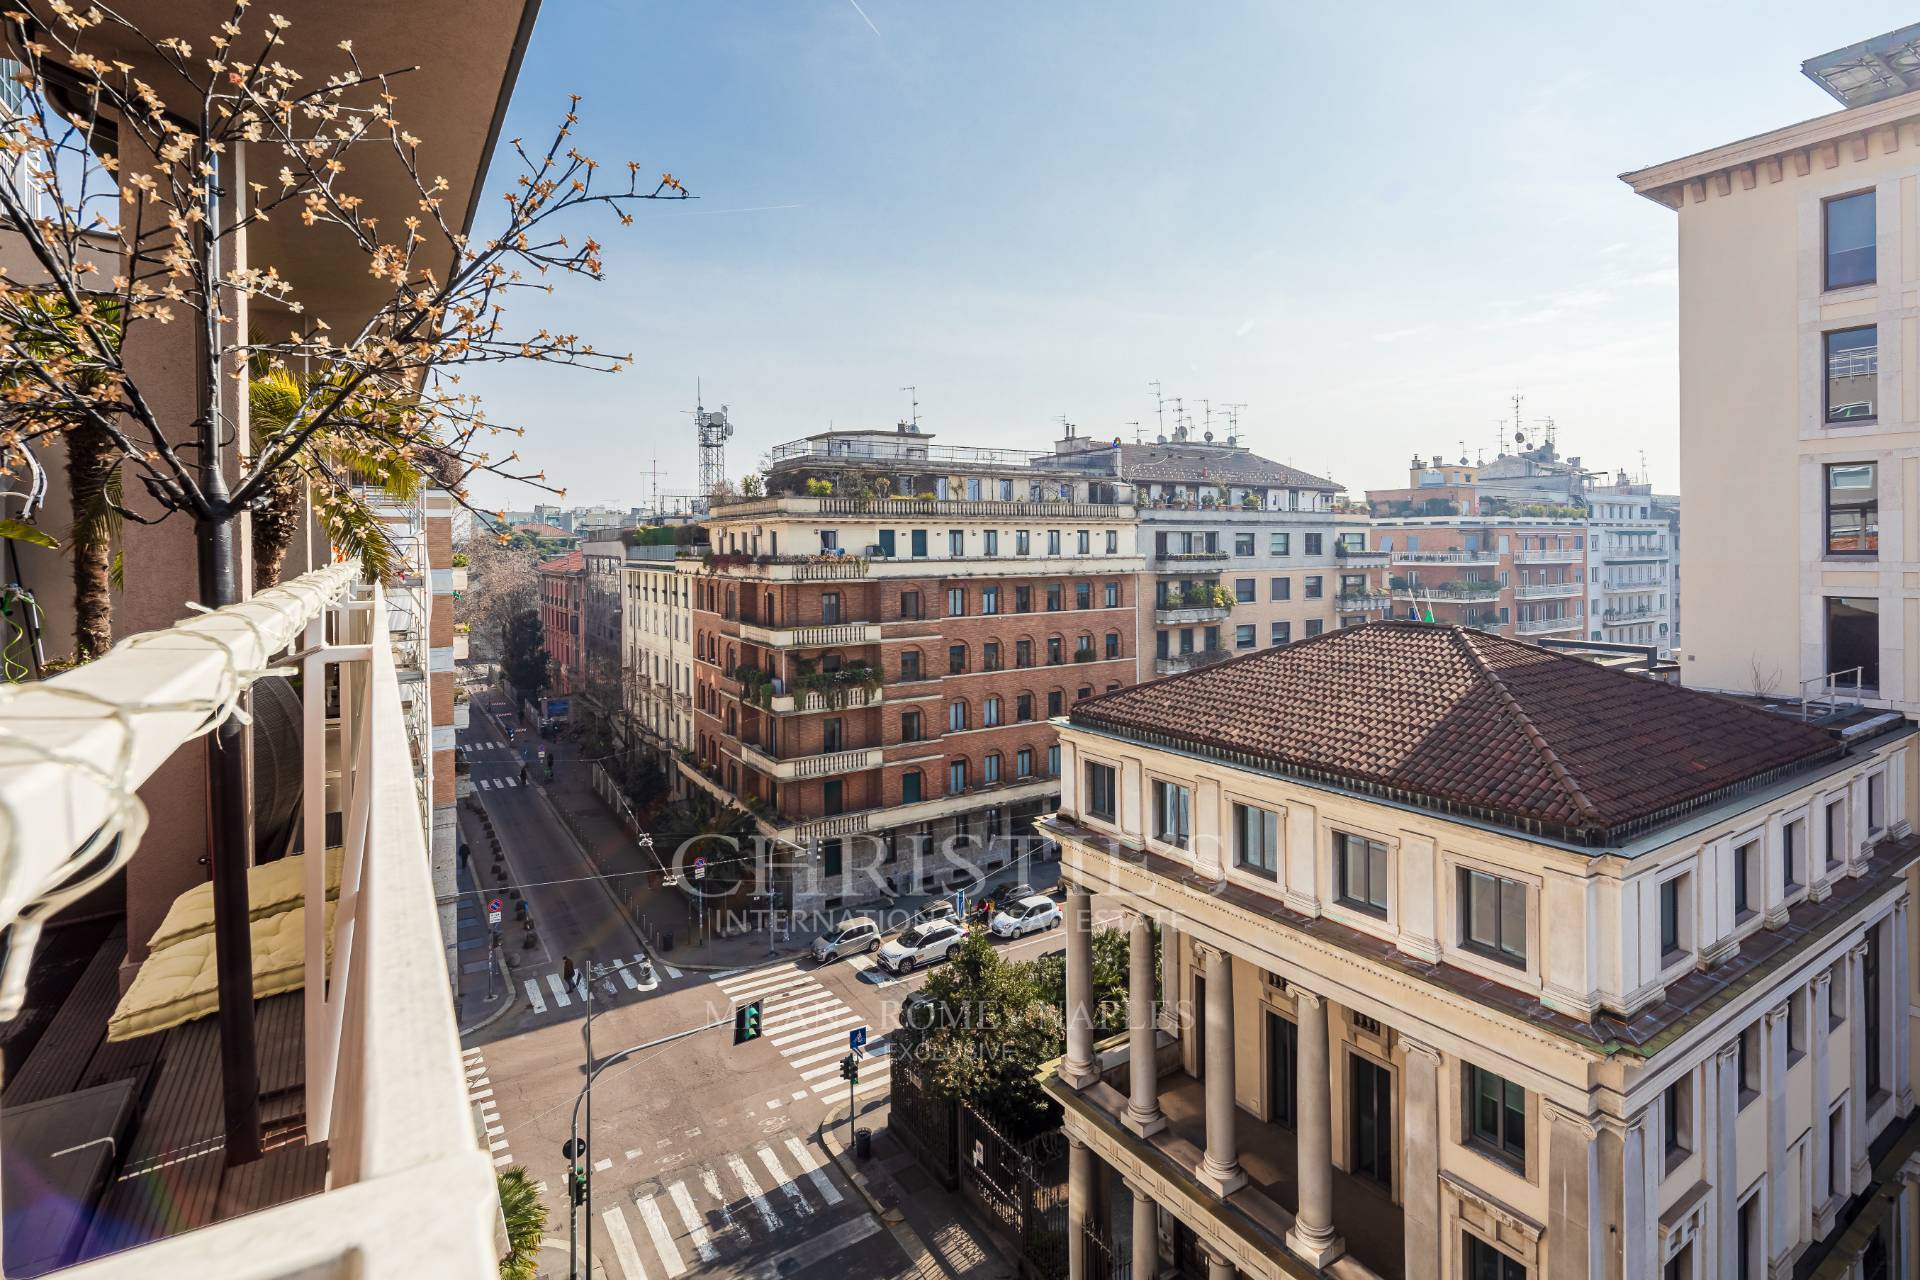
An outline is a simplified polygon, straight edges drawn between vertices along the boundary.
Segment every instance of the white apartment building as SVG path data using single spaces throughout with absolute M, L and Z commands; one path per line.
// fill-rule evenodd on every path
M 643 748 L 662 754 L 691 749 L 693 742 L 692 688 L 693 684 L 692 614 L 689 579 L 676 573 L 674 545 L 629 545 L 621 570 L 622 646 L 622 684 L 629 724 Z
M 1914 519 L 1920 472 L 1920 96 L 1903 71 L 1919 33 L 1911 28 L 1812 60 L 1803 69 L 1844 104 L 1841 110 L 1623 175 L 1633 190 L 1676 212 L 1679 254 L 1681 486 L 1686 500 L 1689 612 L 1682 678 L 1701 688 L 1820 698 L 1862 690 L 1867 702 L 1908 712 L 1920 711 L 1920 523 Z
M 1909 828 L 1917 753 L 1910 724 L 1863 710 L 1830 727 L 1613 670 L 1468 627 L 1388 621 L 1341 631 L 1079 703 L 1061 724 L 1062 809 L 1044 828 L 1062 843 L 1067 896 L 1067 1052 L 1044 1086 L 1062 1106 L 1069 1145 L 1069 1276 L 1082 1280 L 1130 1258 L 1131 1275 L 1502 1280 L 1915 1275 L 1920 1165 L 1910 1066 L 1916 840 Z M 1130 916 L 1129 1032 L 1093 1043 L 1090 895 Z
M 1599 491 L 1589 493 L 1586 579 L 1589 584 L 1589 640 L 1657 646 L 1663 653 L 1673 649 L 1676 588 L 1668 520 L 1655 512 L 1650 495 L 1614 494 Z

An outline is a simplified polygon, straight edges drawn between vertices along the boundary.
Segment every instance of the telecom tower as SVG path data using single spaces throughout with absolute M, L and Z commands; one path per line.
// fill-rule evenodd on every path
M 710 503 L 715 491 L 727 481 L 724 456 L 725 441 L 734 433 L 727 415 L 727 406 L 723 405 L 716 411 L 708 412 L 698 402 L 694 413 L 699 457 L 699 492 Z

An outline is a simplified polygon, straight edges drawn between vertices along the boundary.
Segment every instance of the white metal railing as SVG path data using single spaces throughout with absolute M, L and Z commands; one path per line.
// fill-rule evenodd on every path
M 1470 565 L 1497 564 L 1500 558 L 1496 549 L 1486 549 L 1421 552 L 1417 551 L 1392 551 L 1393 563 L 1417 565 L 1428 564 Z
M 1866 694 L 1863 665 L 1819 675 L 1800 682 L 1800 713 L 1803 721 L 1815 715 L 1826 715 L 1838 710 L 1841 705 L 1862 706 Z
M 1577 549 L 1563 548 L 1523 549 L 1515 552 L 1513 558 L 1518 563 L 1540 564 L 1553 563 L 1578 563 L 1584 559 L 1585 552 Z
M 1531 584 L 1515 587 L 1514 594 L 1517 599 L 1541 599 L 1575 597 L 1583 594 L 1584 584 L 1577 582 Z
M 72 1277 L 140 1276 L 140 1280 L 201 1280 L 212 1274 L 244 1280 L 412 1274 L 491 1275 L 498 1208 L 491 1161 L 478 1145 L 468 1110 L 420 800 L 387 630 L 387 605 L 380 588 L 357 588 L 351 566 L 335 565 L 174 628 L 132 638 L 104 657 L 46 683 L 7 691 L 0 709 L 0 922 L 11 924 L 10 954 L 30 954 L 33 913 L 79 852 L 115 835 L 130 853 L 145 823 L 134 789 L 229 710 L 241 689 L 296 643 L 304 678 L 305 827 L 307 848 L 324 848 L 328 810 L 340 810 L 345 848 L 328 972 L 322 910 L 306 913 L 306 1122 L 309 1139 L 328 1141 L 328 1190 L 70 1268 Z M 338 726 L 328 727 L 326 667 L 342 672 Z M 323 902 L 325 857 L 308 858 L 308 901 Z M 334 776 L 328 773 L 328 735 L 337 734 Z
M 1525 635 L 1547 633 L 1581 628 L 1582 624 L 1580 617 L 1557 617 L 1550 618 L 1520 619 L 1515 624 L 1516 634 Z

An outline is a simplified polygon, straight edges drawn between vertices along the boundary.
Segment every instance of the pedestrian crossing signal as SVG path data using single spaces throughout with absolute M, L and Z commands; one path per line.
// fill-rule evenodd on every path
M 569 1180 L 570 1195 L 573 1203 L 577 1205 L 585 1204 L 587 1196 L 587 1177 L 585 1169 L 576 1165 L 570 1167 Z
M 840 1065 L 841 1078 L 851 1083 L 858 1083 L 858 1060 L 854 1055 L 849 1054 L 841 1060 Z
M 734 1009 L 734 1044 L 742 1044 L 759 1038 L 762 1032 L 762 1000 L 758 999 Z

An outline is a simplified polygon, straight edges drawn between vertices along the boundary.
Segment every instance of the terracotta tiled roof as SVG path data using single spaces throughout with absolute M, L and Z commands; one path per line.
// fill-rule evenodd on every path
M 584 571 L 585 559 L 583 551 L 573 550 L 553 559 L 540 563 L 537 567 L 537 572 L 542 573 L 561 575 L 580 573 Z
M 525 534 L 530 537 L 539 538 L 567 538 L 575 536 L 564 529 L 550 524 L 540 523 L 527 523 L 512 527 L 512 532 Z
M 1069 713 L 1071 722 L 1299 776 L 1369 790 L 1395 799 L 1593 845 L 1624 839 L 1730 789 L 1839 754 L 1839 743 L 1819 729 L 1721 697 L 1603 668 L 1584 660 L 1469 628 L 1390 620 L 1352 628 L 1082 701 Z
M 1165 444 L 1121 444 L 1120 475 L 1128 481 L 1187 482 L 1207 481 L 1231 485 L 1262 484 L 1334 492 L 1341 488 L 1337 483 L 1250 452 L 1176 442 Z

